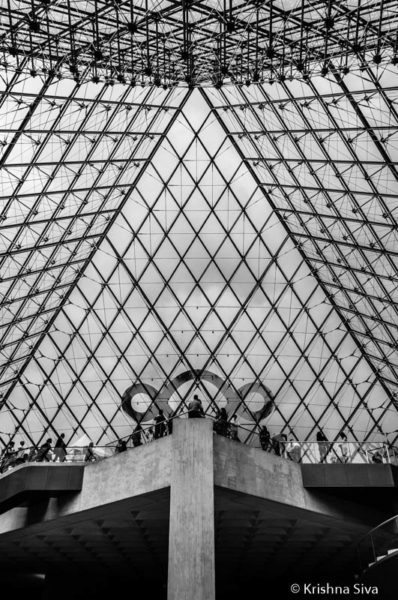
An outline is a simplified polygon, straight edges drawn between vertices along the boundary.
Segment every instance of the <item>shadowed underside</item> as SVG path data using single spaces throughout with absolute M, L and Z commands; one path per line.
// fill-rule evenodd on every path
M 360 495 L 353 496 L 348 477 L 358 475 L 357 465 L 341 465 L 339 498 L 336 502 L 336 490 L 323 489 L 322 476 L 318 482 L 315 468 L 310 489 L 303 487 L 300 465 L 226 439 L 213 435 L 210 420 L 176 420 L 173 436 L 84 467 L 83 481 L 80 466 L 50 465 L 30 465 L 4 475 L 2 480 L 27 473 L 27 482 L 39 484 L 40 471 L 42 496 L 35 496 L 27 489 L 22 502 L 19 496 L 0 516 L 0 561 L 3 572 L 10 576 L 17 571 L 22 574 L 45 573 L 48 580 L 63 581 L 60 598 L 66 597 L 72 584 L 78 597 L 92 579 L 114 582 L 115 589 L 125 580 L 139 590 L 151 586 L 159 590 L 158 597 L 164 597 L 168 563 L 170 580 L 173 562 L 177 561 L 179 571 L 171 578 L 184 586 L 197 579 L 199 592 L 206 587 L 199 563 L 208 561 L 215 540 L 215 568 L 218 598 L 273 581 L 283 591 L 288 584 L 317 576 L 317 580 L 342 581 L 353 576 L 358 570 L 357 544 L 370 527 L 389 516 L 394 509 L 396 487 L 387 494 L 376 481 L 363 481 Z M 198 526 L 195 515 L 203 510 L 196 494 L 192 495 L 196 468 L 203 495 L 214 496 L 208 507 L 210 521 L 203 527 Z M 181 574 L 186 568 L 179 549 L 187 544 L 197 546 L 201 559 L 194 563 L 187 579 Z M 79 477 L 73 481 L 67 473 L 74 469 Z M 202 530 L 206 529 L 211 537 L 206 540 Z M 375 465 L 380 469 L 390 469 L 387 465 Z M 192 484 L 182 488 L 188 477 Z M 366 465 L 366 469 L 371 472 L 374 465 Z M 320 465 L 332 469 L 335 465 Z M 102 585 L 98 585 L 100 599 Z M 214 565 L 208 568 L 214 574 Z

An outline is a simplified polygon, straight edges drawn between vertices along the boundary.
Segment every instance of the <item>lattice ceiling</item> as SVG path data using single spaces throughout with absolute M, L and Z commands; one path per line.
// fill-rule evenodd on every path
M 72 76 L 78 81 L 107 79 L 130 83 L 143 82 L 169 86 L 183 80 L 192 85 L 210 83 L 220 86 L 226 82 L 240 83 L 297 77 L 306 79 L 314 74 L 336 69 L 343 74 L 370 64 L 398 63 L 397 14 L 396 1 L 352 0 L 331 1 L 285 0 L 252 1 L 214 0 L 141 0 L 137 1 L 125 0 L 41 0 L 7 0 L 0 7 L 2 34 L 0 38 L 3 68 L 37 75 L 44 72 L 59 77 Z
M 397 336 L 397 231 L 398 73 L 394 64 L 396 2 L 285 3 L 231 3 L 192 2 L 188 3 L 134 3 L 134 20 L 127 2 L 71 2 L 39 3 L 21 2 L 2 4 L 3 15 L 12 7 L 12 23 L 4 21 L 0 106 L 0 179 L 1 259 L 0 388 L 2 396 L 0 431 L 33 440 L 65 430 L 70 440 L 87 433 L 95 442 L 108 442 L 131 431 L 131 421 L 119 408 L 124 390 L 135 381 L 156 399 L 163 385 L 184 373 L 205 371 L 227 382 L 234 394 L 250 389 L 243 408 L 248 419 L 261 403 L 256 386 L 266 384 L 275 397 L 276 409 L 267 421 L 272 431 L 292 430 L 298 439 L 312 439 L 318 425 L 333 439 L 343 427 L 355 439 L 394 439 L 397 426 L 396 397 L 398 371 Z M 198 387 L 211 413 L 213 398 L 224 401 L 211 382 L 197 378 L 176 389 L 169 405 L 175 410 Z M 137 396 L 134 401 L 144 416 L 149 397 Z M 224 48 L 223 61 L 214 62 L 216 43 Z M 335 35 L 344 36 L 350 45 L 335 44 Z M 311 27 L 300 27 L 301 9 Z M 221 71 L 227 60 L 236 70 Z M 297 63 L 301 47 L 305 68 Z M 246 35 L 244 54 L 239 39 Z M 279 29 L 284 22 L 284 43 Z

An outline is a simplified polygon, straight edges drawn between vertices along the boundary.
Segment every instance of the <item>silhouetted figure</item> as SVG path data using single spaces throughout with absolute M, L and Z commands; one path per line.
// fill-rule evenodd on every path
M 268 451 L 272 448 L 271 441 L 271 437 L 269 432 L 266 426 L 264 425 L 260 428 L 259 437 L 261 447 L 264 451 Z
M 163 437 L 166 433 L 166 420 L 162 409 L 159 409 L 159 411 L 158 415 L 154 418 L 155 423 L 154 432 L 154 439 L 158 439 Z
M 341 440 L 340 447 L 340 451 L 341 455 L 340 462 L 344 463 L 348 462 L 349 458 L 349 453 L 348 448 L 347 437 L 345 433 L 341 432 L 339 436 Z
M 326 459 L 329 449 L 330 446 L 327 438 L 321 429 L 320 428 L 316 435 L 316 439 L 318 443 L 319 452 L 320 456 L 320 462 L 327 462 Z
M 188 405 L 188 414 L 189 418 L 200 418 L 205 416 L 204 413 L 202 403 L 198 396 L 198 395 L 195 394 L 193 398 Z
M 63 432 L 58 438 L 54 447 L 54 453 L 55 455 L 54 462 L 64 462 L 67 454 L 66 445 L 65 440 L 64 442 L 65 435 Z
M 15 459 L 15 465 L 22 464 L 28 460 L 28 453 L 26 448 L 25 447 L 25 441 L 21 441 L 19 446 L 16 452 Z
M 171 435 L 173 431 L 173 418 L 169 418 L 167 422 L 167 425 L 168 435 Z
M 145 435 L 147 442 L 149 442 L 153 441 L 154 437 L 154 431 L 152 427 L 151 427 L 146 430 Z
M 236 414 L 231 417 L 231 419 L 229 425 L 229 435 L 230 439 L 236 441 L 240 442 L 239 436 L 238 434 L 239 428 L 238 430 L 239 426 L 237 419 L 237 415 Z
M 393 445 L 393 444 L 389 442 L 385 452 L 383 453 L 388 462 L 394 465 L 398 465 L 398 448 L 394 446 Z
M 37 454 L 36 458 L 36 462 L 44 462 L 42 461 L 49 462 L 51 459 L 51 453 L 52 439 L 48 438 L 45 443 L 41 446 Z
M 140 424 L 138 423 L 136 427 L 131 436 L 133 446 L 136 447 L 142 445 L 142 438 L 141 436 L 142 432 L 142 428 Z
M 29 451 L 27 459 L 27 462 L 31 462 L 35 461 L 36 457 L 38 452 L 36 447 L 32 447 Z
M 85 462 L 93 462 L 97 460 L 97 457 L 94 452 L 94 443 L 90 441 L 89 445 L 84 448 L 85 454 Z
M 291 437 L 288 444 L 287 445 L 286 449 L 287 457 L 294 462 L 300 462 L 301 458 L 301 447 L 299 442 L 293 438 Z
M 383 463 L 383 456 L 381 452 L 380 451 L 376 451 L 373 455 L 372 458 L 372 462 L 378 464 Z
M 9 445 L 10 444 L 6 444 L 1 453 L 0 458 L 0 465 L 4 464 L 3 463 L 4 458 L 8 447 Z
M 284 456 L 286 447 L 287 437 L 285 434 L 281 433 L 278 434 L 272 437 L 272 446 L 274 451 L 277 456 Z
M 121 453 L 127 450 L 127 441 L 119 439 L 117 445 L 115 449 L 115 453 Z
M 214 427 L 213 428 L 216 433 L 225 437 L 228 437 L 228 432 L 229 428 L 228 421 L 228 416 L 227 412 L 225 408 L 221 408 L 217 419 L 214 423 Z
M 11 440 L 6 446 L 3 452 L 1 459 L 1 472 L 7 471 L 6 470 L 10 467 L 11 467 L 15 459 L 16 452 L 15 449 L 15 443 Z
M 10 441 L 6 446 L 3 452 L 2 457 L 8 458 L 13 455 L 15 454 L 15 443 L 12 441 Z

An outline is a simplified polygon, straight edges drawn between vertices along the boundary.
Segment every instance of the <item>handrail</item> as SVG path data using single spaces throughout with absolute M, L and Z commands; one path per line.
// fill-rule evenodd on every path
M 379 524 L 370 530 L 361 538 L 360 539 L 358 543 L 359 543 L 365 539 L 373 533 L 384 526 L 390 522 L 398 519 L 398 514 L 394 516 L 393 516 Z
M 116 440 L 107 444 L 106 443 L 106 447 L 114 445 L 116 446 L 119 441 L 130 441 L 134 433 L 142 433 L 149 430 L 149 429 L 153 429 L 157 423 L 153 422 L 145 425 L 144 426 L 139 423 L 136 424 L 136 428 L 131 433 L 126 436 L 120 437 Z M 164 419 L 165 419 L 163 423 L 167 430 L 169 423 L 175 419 L 188 414 L 188 411 L 185 412 L 179 413 L 170 417 L 164 415 Z M 138 425 L 140 425 L 140 429 L 136 429 Z
M 87 459 L 84 453 L 88 450 L 89 444 L 82 446 L 65 446 L 65 453 L 60 462 L 73 462 L 72 457 L 80 454 L 82 459 L 74 462 L 82 462 L 97 461 L 109 458 L 116 453 L 117 443 L 121 440 L 132 441 L 134 446 L 133 436 L 140 433 L 139 444 L 136 445 L 142 445 L 150 442 L 146 433 L 150 429 L 154 429 L 155 424 L 149 424 L 146 426 L 141 426 L 130 434 L 113 442 L 103 445 L 93 445 L 91 457 Z M 11 456 L 7 456 L 3 453 L 0 459 L 0 474 L 6 472 L 9 468 L 13 468 L 22 464 L 34 462 L 57 462 L 58 458 L 55 453 L 56 448 L 52 446 L 49 450 L 51 458 L 45 458 L 38 460 L 38 454 L 42 447 L 29 446 L 23 448 L 23 455 L 21 455 L 21 448 L 16 448 Z M 164 435 L 171 435 L 169 424 L 175 419 L 188 413 L 184 412 L 169 418 L 165 418 L 164 425 L 166 430 Z M 106 451 L 112 451 L 112 454 L 106 455 Z M 100 456 L 101 451 L 104 451 L 104 455 Z
M 292 439 L 293 445 L 300 448 L 296 453 L 296 457 L 290 456 L 288 450 L 290 443 L 290 439 L 283 440 L 285 441 L 280 440 L 280 455 L 285 458 L 289 458 L 296 462 L 302 463 L 317 464 L 321 463 L 328 464 L 334 463 L 359 464 L 375 464 L 380 463 L 394 464 L 398 465 L 398 448 L 381 441 L 373 442 L 341 441 L 327 441 L 323 442 L 313 441 L 300 441 Z M 262 447 L 259 428 L 255 428 L 236 424 L 238 430 L 249 435 L 243 440 L 238 440 L 248 445 L 258 447 Z M 275 452 L 275 447 L 274 436 L 270 437 L 263 450 L 270 452 Z M 228 426 L 230 425 L 230 418 L 227 422 Z
M 374 458 L 376 454 L 380 454 L 378 462 L 398 465 L 398 449 L 384 442 L 353 442 L 349 441 L 345 442 L 331 441 L 324 442 L 312 441 L 300 441 L 294 440 L 294 443 L 300 445 L 300 458 L 295 462 L 315 464 L 322 462 L 326 464 L 343 462 L 347 464 L 355 463 L 370 464 L 376 462 Z M 239 424 L 234 425 L 240 432 L 245 434 L 245 439 L 239 439 L 239 441 L 247 445 L 257 447 L 261 447 L 259 435 L 259 425 L 252 426 Z M 165 427 L 171 421 L 177 418 L 184 417 L 189 414 L 189 410 L 169 417 L 165 417 Z M 140 428 L 143 433 L 154 428 L 156 425 L 153 421 Z M 205 412 L 203 417 L 211 419 L 214 423 L 218 421 L 218 417 Z M 281 453 L 284 458 L 288 458 L 286 449 L 289 444 L 289 439 L 282 443 L 286 446 Z M 133 433 L 118 439 L 130 441 Z M 228 429 L 231 425 L 231 417 L 226 422 Z M 321 452 L 322 445 L 326 446 L 325 450 Z M 272 446 L 267 451 L 273 451 Z M 116 441 L 108 445 L 118 443 Z
M 358 540 L 357 547 L 360 569 L 364 572 L 394 552 L 395 556 L 398 552 L 398 514 L 376 525 Z M 396 522 L 396 531 L 389 530 L 388 527 L 392 522 Z
M 398 464 L 398 449 L 383 442 L 326 442 L 310 441 L 300 442 L 294 439 L 292 447 L 290 440 L 280 440 L 278 445 L 274 438 L 270 438 L 264 445 L 260 437 L 259 425 L 250 426 L 231 422 L 228 418 L 223 432 L 219 431 L 214 426 L 214 431 L 221 435 L 253 447 L 261 448 L 265 451 L 272 452 L 282 457 L 299 463 L 312 464 L 340 462 L 345 463 L 365 463 L 376 462 Z M 153 421 L 144 425 L 138 423 L 135 429 L 128 435 L 102 446 L 96 445 L 92 447 L 96 460 L 100 460 L 108 456 L 98 456 L 98 451 L 109 451 L 113 449 L 116 453 L 119 441 L 132 442 L 132 446 L 142 445 L 151 441 L 156 438 L 148 439 L 147 431 L 151 430 L 155 433 L 157 423 Z M 15 448 L 15 454 L 10 457 L 4 456 L 4 451 L 0 461 L 0 472 L 3 472 L 4 467 L 17 466 L 23 462 L 37 461 L 37 454 L 28 459 L 20 460 L 20 448 Z M 163 424 L 164 430 L 161 437 L 172 434 L 170 426 L 174 419 L 189 416 L 189 410 L 169 417 L 165 416 Z M 66 457 L 71 457 L 78 449 L 82 450 L 87 449 L 88 443 L 84 447 L 68 446 Z M 221 421 L 216 416 L 204 413 L 204 417 L 212 420 L 214 424 Z M 26 447 L 23 454 L 29 454 L 34 451 L 39 452 L 40 448 Z M 236 431 L 246 434 L 240 439 Z M 377 454 L 379 456 L 377 461 L 372 458 Z M 55 448 L 51 448 L 53 457 Z M 134 438 L 138 433 L 140 438 Z
M 20 449 L 17 449 L 12 455 L 8 456 L 4 454 L 0 457 L 0 474 L 5 473 L 9 468 L 13 468 L 24 464 L 38 462 L 49 463 L 53 463 L 57 462 L 57 458 L 56 448 L 52 447 L 40 457 L 40 447 L 30 446 L 22 448 L 24 452 L 22 456 Z M 74 461 L 77 462 L 86 462 L 87 451 L 90 445 L 82 446 L 69 446 L 65 447 L 63 456 L 61 462 L 73 462 L 72 456 L 81 456 L 81 461 Z M 103 456 L 100 455 L 102 451 L 110 450 L 111 448 L 107 446 L 98 446 L 91 447 L 92 451 L 93 461 L 102 460 L 111 456 L 111 455 L 106 456 L 105 451 Z M 87 462 L 92 459 L 88 458 Z

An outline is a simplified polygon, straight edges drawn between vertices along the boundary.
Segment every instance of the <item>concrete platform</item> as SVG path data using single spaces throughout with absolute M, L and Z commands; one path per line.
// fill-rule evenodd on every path
M 328 488 L 324 470 L 329 465 L 311 465 L 314 475 L 304 474 L 300 465 L 213 434 L 210 420 L 181 420 L 175 423 L 173 435 L 83 468 L 82 490 L 64 494 L 48 489 L 48 496 L 19 503 L 16 495 L 15 505 L 0 515 L 0 568 L 4 573 L 46 574 L 48 594 L 62 599 L 71 597 L 71 581 L 79 581 L 82 598 L 87 598 L 87 581 L 91 578 L 103 581 L 103 590 L 112 589 L 115 595 L 120 582 L 132 585 L 141 595 L 156 589 L 156 598 L 166 598 L 168 580 L 178 581 L 179 600 L 193 600 L 192 588 L 200 589 L 201 582 L 214 568 L 217 593 L 210 585 L 202 598 L 241 598 L 254 585 L 266 586 L 273 580 L 281 586 L 315 573 L 319 577 L 352 577 L 357 570 L 356 557 L 356 542 L 371 528 L 397 512 L 397 491 L 392 484 L 385 502 L 383 485 L 377 489 L 379 504 L 372 507 L 363 493 L 353 500 L 349 486 L 340 486 L 340 496 L 336 496 L 335 487 Z M 206 505 L 207 524 L 212 526 L 204 536 L 204 522 L 192 517 Z M 197 561 L 184 571 L 184 552 L 191 555 L 198 547 Z M 341 465 L 342 481 L 349 482 L 345 473 L 355 465 Z M 49 470 L 56 472 L 71 467 L 53 464 Z M 66 580 L 56 593 L 50 583 Z M 201 572 L 201 555 L 206 557 L 207 567 Z M 365 474 L 369 492 L 374 478 Z M 306 487 L 304 477 L 312 477 L 312 487 Z M 385 472 L 378 484 L 387 481 Z M 370 469 L 379 468 L 384 465 L 369 465 Z M 176 598 L 171 589 L 167 598 Z M 214 552 L 214 559 L 209 560 L 209 552 Z
M 82 488 L 84 469 L 84 465 L 66 465 L 43 463 L 27 463 L 16 467 L 0 476 L 0 512 L 4 512 L 8 508 L 22 503 L 37 502 L 38 499 L 80 491 Z
M 302 464 L 301 468 L 304 488 L 397 488 L 398 482 L 398 467 L 390 464 Z

